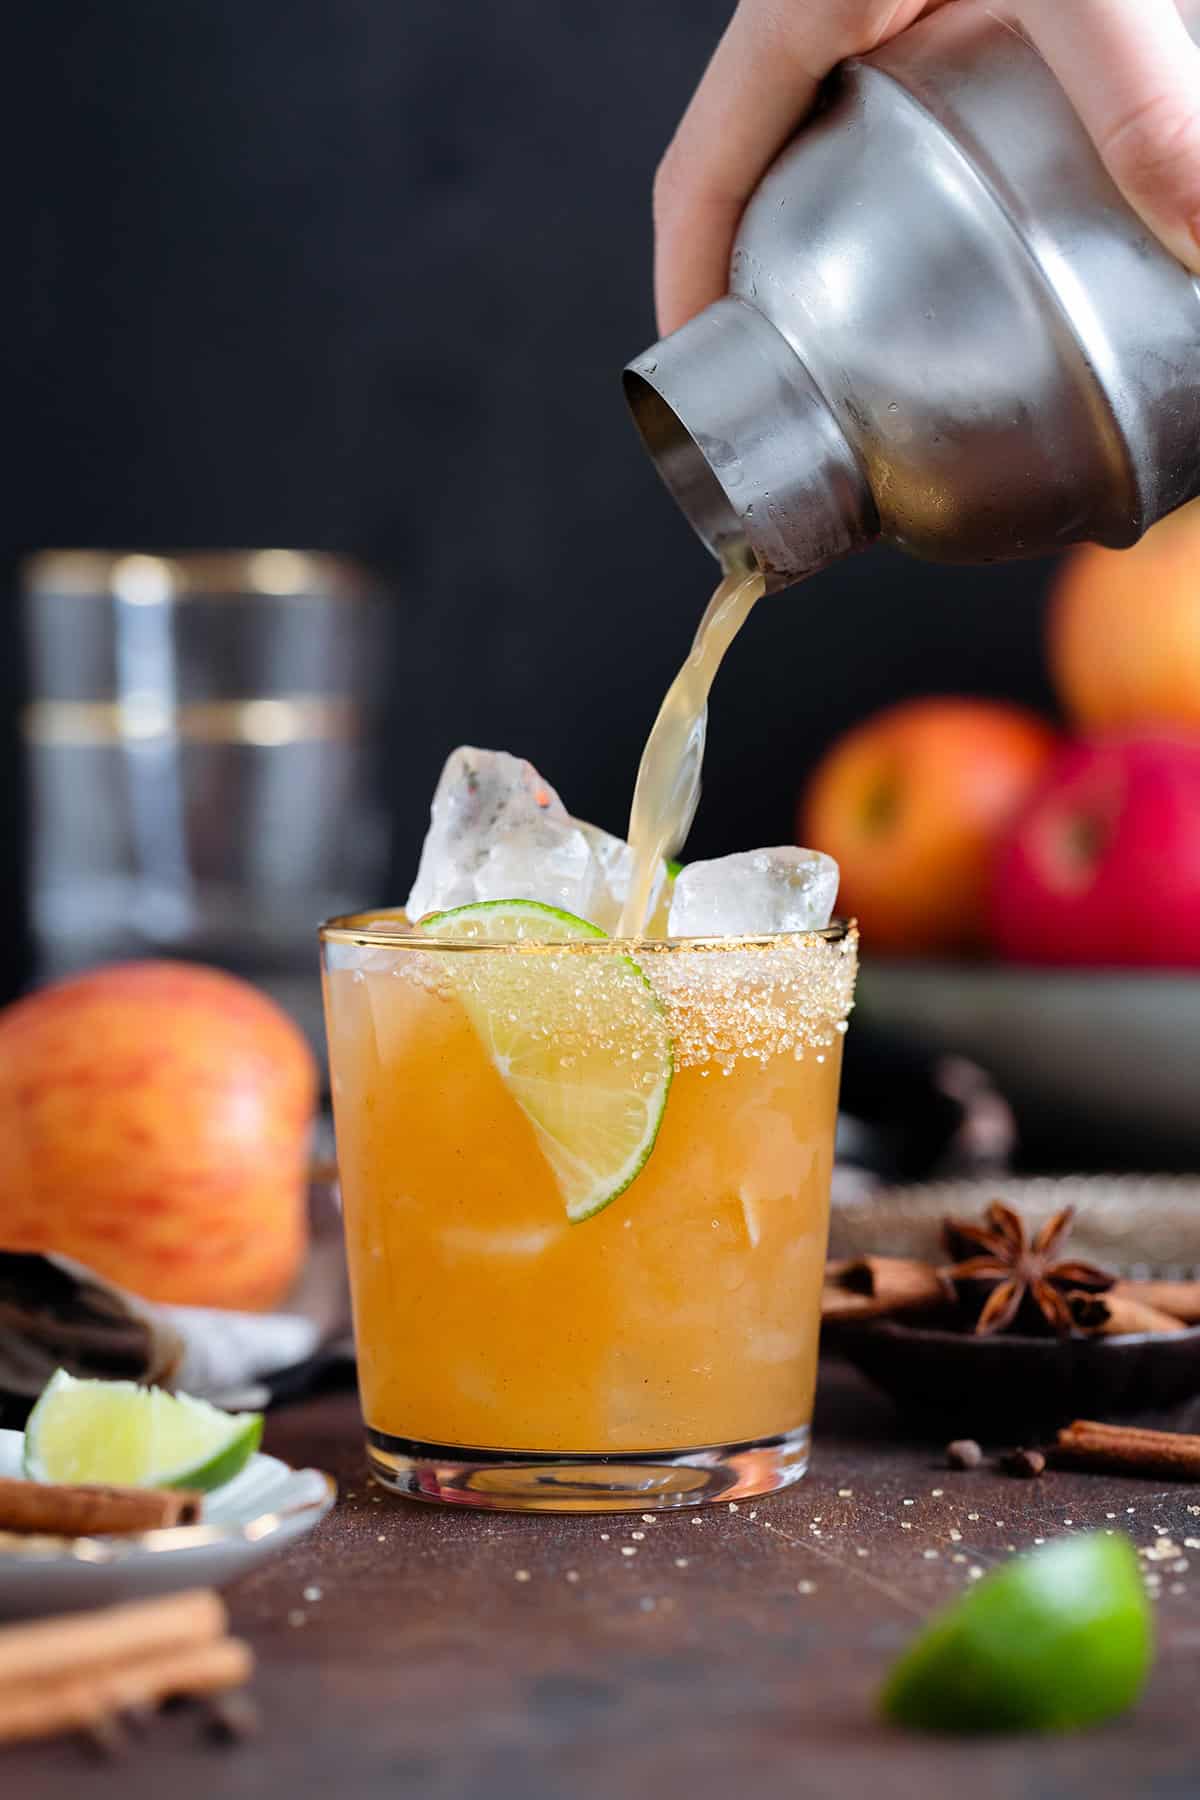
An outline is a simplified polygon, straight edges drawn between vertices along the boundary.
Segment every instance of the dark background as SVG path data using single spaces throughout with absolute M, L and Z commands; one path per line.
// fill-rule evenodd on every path
M 386 750 L 398 837 L 392 898 L 405 893 L 440 760 L 461 739 L 531 756 L 578 814 L 623 830 L 640 745 L 713 581 L 713 566 L 663 492 L 625 417 L 618 369 L 652 339 L 649 196 L 653 168 L 728 13 L 727 0 L 510 1 L 503 8 L 441 0 L 110 0 L 102 7 L 51 2 L 25 23 L 12 64 L 19 190 L 6 293 L 10 463 L 3 551 L 11 595 L 20 551 L 45 545 L 144 548 L 283 545 L 344 550 L 376 564 L 390 580 L 400 621 Z M 689 848 L 693 855 L 791 839 L 794 793 L 830 736 L 870 709 L 899 696 L 946 689 L 1050 703 L 1039 635 L 1046 566 L 939 570 L 878 551 L 765 604 L 731 656 L 713 701 L 705 797 Z M 16 725 L 23 675 L 14 630 L 3 663 L 0 823 L 11 846 L 23 835 Z M 0 881 L 0 984 L 9 993 L 26 974 L 19 854 L 7 856 Z

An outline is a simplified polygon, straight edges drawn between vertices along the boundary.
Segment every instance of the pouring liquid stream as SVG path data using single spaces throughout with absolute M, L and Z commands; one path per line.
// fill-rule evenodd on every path
M 697 808 L 706 735 L 708 694 L 725 654 L 766 587 L 762 573 L 728 570 L 716 588 L 700 622 L 687 659 L 667 691 L 643 751 L 634 792 L 628 836 L 634 859 L 629 889 L 617 931 L 622 938 L 644 936 L 659 860 L 672 857 L 683 845 Z

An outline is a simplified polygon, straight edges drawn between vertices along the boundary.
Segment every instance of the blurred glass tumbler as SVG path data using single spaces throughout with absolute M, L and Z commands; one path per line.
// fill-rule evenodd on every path
M 373 689 L 385 667 L 386 609 L 366 573 L 342 558 L 283 550 L 162 555 L 77 551 L 40 553 L 25 563 L 23 586 L 31 700 L 23 719 L 31 787 L 33 923 L 43 974 L 57 975 L 102 959 L 169 952 L 214 961 L 265 979 L 310 971 L 312 922 L 381 887 L 387 835 L 371 777 Z

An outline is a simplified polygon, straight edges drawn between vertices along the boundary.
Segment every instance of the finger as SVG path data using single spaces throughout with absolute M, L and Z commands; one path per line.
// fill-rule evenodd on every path
M 772 8 L 742 0 L 717 48 L 657 172 L 654 190 L 655 240 L 655 292 L 660 332 L 665 336 L 727 290 L 730 249 L 741 212 L 764 170 L 813 103 L 819 83 L 841 54 L 841 45 L 827 40 L 830 9 L 821 0 L 809 5 L 800 0 Z
M 1026 0 L 1018 16 L 1077 110 L 1120 190 L 1158 237 L 1187 265 L 1200 272 L 1200 50 L 1191 40 L 1174 0 Z
M 868 52 L 947 0 L 741 0 L 659 168 L 655 183 L 655 285 L 660 331 L 669 333 L 727 290 L 730 252 L 741 213 L 764 172 L 811 108 L 821 81 L 842 57 Z

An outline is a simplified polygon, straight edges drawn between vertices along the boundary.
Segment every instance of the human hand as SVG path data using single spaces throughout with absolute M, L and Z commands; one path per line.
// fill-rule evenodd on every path
M 669 333 L 727 290 L 730 252 L 743 208 L 769 164 L 813 105 L 819 84 L 838 61 L 878 48 L 925 14 L 945 4 L 969 4 L 972 0 L 741 0 L 658 169 L 654 186 L 656 296 L 660 334 Z M 1175 0 L 1016 0 L 1006 15 L 1032 39 L 1075 107 L 1119 188 L 1163 243 L 1188 266 L 1200 273 L 1200 51 L 1188 35 Z

